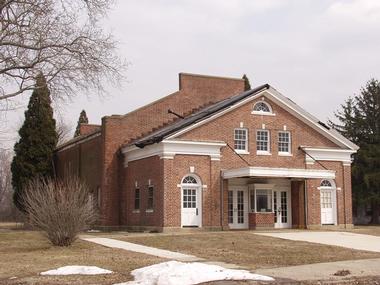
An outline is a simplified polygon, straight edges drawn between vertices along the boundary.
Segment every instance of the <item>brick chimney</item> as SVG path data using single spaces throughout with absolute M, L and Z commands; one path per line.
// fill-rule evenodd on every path
M 87 124 L 84 123 L 80 124 L 80 135 L 86 135 L 92 133 L 101 129 L 101 126 L 99 125 L 91 124 Z
M 179 91 L 194 96 L 202 96 L 202 102 L 216 102 L 240 93 L 244 91 L 244 80 L 239 78 L 232 78 L 222 77 L 203 75 L 184 73 L 179 73 Z

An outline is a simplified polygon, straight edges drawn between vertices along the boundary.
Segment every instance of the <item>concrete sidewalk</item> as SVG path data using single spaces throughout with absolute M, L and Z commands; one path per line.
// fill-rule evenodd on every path
M 380 237 L 376 236 L 346 232 L 325 232 L 303 231 L 297 231 L 295 232 L 278 232 L 258 233 L 254 233 L 254 234 L 279 238 L 291 240 L 303 241 L 316 243 L 328 245 L 339 246 L 348 248 L 352 249 L 369 251 L 376 252 L 380 252 Z M 379 268 L 379 275 L 380 273 L 380 266 Z
M 176 252 L 165 250 L 155 248 L 132 243 L 113 239 L 107 238 L 82 237 L 79 237 L 83 240 L 91 242 L 102 245 L 107 247 L 116 248 L 122 249 L 135 252 L 147 254 L 163 258 L 186 262 L 203 261 L 204 259 L 191 255 L 188 255 Z
M 306 280 L 339 280 L 345 278 L 371 276 L 380 276 L 380 259 L 365 259 L 363 260 L 351 260 L 335 262 L 321 263 L 312 264 L 295 266 L 255 270 L 255 273 L 278 278 L 290 279 L 299 281 Z M 350 274 L 346 276 L 334 276 L 334 273 L 340 270 L 349 270 Z

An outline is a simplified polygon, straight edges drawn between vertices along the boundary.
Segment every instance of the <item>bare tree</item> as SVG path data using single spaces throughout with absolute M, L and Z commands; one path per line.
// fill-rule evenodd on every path
M 69 246 L 77 237 L 78 233 L 88 228 L 89 225 L 95 222 L 97 217 L 93 198 L 86 185 L 81 182 L 76 178 L 70 178 L 63 181 L 56 181 L 52 179 L 36 179 L 31 181 L 25 192 L 24 199 L 24 203 L 29 223 L 36 228 L 44 232 L 53 245 L 62 246 Z
M 0 148 L 0 204 L 1 206 L 7 196 L 11 196 L 12 189 L 11 182 L 11 171 L 10 167 L 11 161 L 11 153 L 8 151 Z
M 58 136 L 58 141 L 57 145 L 60 145 L 66 142 L 71 139 L 72 139 L 73 135 L 72 136 L 73 130 L 61 117 L 56 120 L 56 129 Z
M 66 98 L 73 95 L 79 91 L 95 91 L 101 95 L 105 90 L 104 85 L 109 83 L 117 84 L 121 81 L 126 64 L 116 53 L 117 43 L 110 34 L 104 32 L 99 21 L 104 16 L 113 0 L 0 0 L 0 101 L 11 99 L 25 92 L 34 88 L 35 78 L 41 71 L 46 78 L 53 97 Z

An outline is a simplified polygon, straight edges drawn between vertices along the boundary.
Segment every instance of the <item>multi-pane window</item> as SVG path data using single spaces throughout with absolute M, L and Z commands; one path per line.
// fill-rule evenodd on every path
M 139 210 L 140 208 L 140 189 L 138 188 L 136 188 L 135 191 L 134 207 L 135 210 Z
M 322 180 L 320 186 L 323 187 L 332 187 L 332 185 L 330 181 L 326 180 Z
M 153 186 L 149 186 L 148 189 L 148 195 L 147 208 L 148 210 L 152 210 L 153 208 L 153 203 L 154 197 L 153 199 L 154 193 L 154 188 Z
M 291 141 L 290 132 L 280 131 L 278 134 L 278 151 L 284 153 L 290 153 L 291 147 Z
M 238 151 L 247 151 L 248 149 L 248 138 L 247 129 L 239 128 L 241 129 L 235 129 L 234 132 L 234 149 Z
M 264 112 L 268 113 L 272 111 L 270 109 L 268 105 L 264 102 L 258 102 L 254 105 L 254 109 L 253 110 L 257 112 Z
M 272 190 L 268 189 L 256 189 L 256 212 L 272 212 Z
M 184 188 L 183 191 L 183 208 L 196 208 L 196 189 L 188 189 Z
M 269 152 L 269 131 L 267 130 L 258 130 L 256 134 L 257 151 Z

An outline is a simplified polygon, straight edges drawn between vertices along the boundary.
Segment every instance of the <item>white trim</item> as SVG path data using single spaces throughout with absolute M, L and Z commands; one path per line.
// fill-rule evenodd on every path
M 271 155 L 271 131 L 264 128 L 262 129 L 256 129 L 256 154 L 259 155 Z M 267 144 L 267 150 L 258 150 L 258 132 L 266 132 L 267 134 L 267 139 L 268 137 Z
M 340 146 L 354 150 L 352 146 L 338 137 L 331 133 L 322 126 L 315 122 L 308 116 L 297 111 L 291 105 L 279 98 L 279 96 L 275 95 L 277 91 L 272 88 L 260 91 L 256 94 L 241 101 L 207 118 L 189 126 L 169 136 L 168 139 L 175 138 L 191 130 L 209 122 L 247 103 L 256 99 L 261 96 L 265 96 L 272 100 L 273 102 L 278 104 L 286 110 L 315 130 Z
M 193 141 L 171 140 L 163 140 L 162 142 L 155 144 L 149 145 L 143 148 L 139 148 L 133 145 L 122 148 L 122 153 L 125 155 L 124 166 L 127 167 L 129 162 L 153 156 L 158 156 L 162 159 L 173 159 L 175 155 L 179 154 L 194 155 L 199 155 L 210 156 L 211 160 L 220 160 L 221 155 L 220 150 L 221 147 L 226 146 L 226 143 L 222 142 L 211 142 Z
M 277 100 L 287 111 L 288 111 L 305 123 L 323 135 L 324 135 L 334 142 L 343 147 L 347 147 L 352 150 L 352 147 L 348 144 L 332 134 L 324 127 L 313 121 L 307 116 L 301 113 L 296 110 L 286 102 L 279 98 L 280 97 L 275 95 L 270 91 L 278 92 L 272 88 L 271 87 L 271 91 L 267 90 L 266 89 L 269 99 Z
M 249 132 L 247 128 L 241 127 L 239 128 L 234 128 L 234 149 L 236 153 L 243 154 L 249 154 L 248 148 L 249 140 L 248 141 Z M 235 141 L 242 141 L 244 141 L 240 139 L 238 140 L 236 138 L 236 131 L 245 131 L 245 138 L 246 136 L 245 143 L 245 149 L 235 149 Z
M 241 177 L 276 177 L 281 178 L 279 177 L 286 178 L 310 178 L 331 179 L 335 179 L 335 171 L 329 170 L 304 169 L 279 168 L 260 167 L 247 167 L 243 168 L 224 170 L 222 173 L 224 179 L 236 178 Z
M 243 150 L 236 150 L 235 148 L 235 152 L 238 154 L 243 154 L 247 155 L 251 153 L 250 152 Z
M 61 148 L 59 147 L 61 146 L 56 147 L 58 148 L 57 153 L 71 148 L 79 144 L 86 142 L 99 136 L 101 136 L 101 132 L 98 132 L 88 136 L 87 138 L 76 141 L 78 142 L 72 143 L 70 144 Z
M 251 111 L 251 114 L 256 115 L 271 116 L 276 116 L 276 115 L 275 113 L 260 111 Z
M 274 115 L 273 110 L 270 104 L 264 101 L 264 97 L 262 97 L 260 101 L 255 102 L 252 109 L 251 114 L 258 115 L 271 116 L 275 116 L 275 113 Z M 255 106 L 260 103 L 261 103 L 265 104 L 268 107 L 269 111 L 270 112 L 261 111 L 263 110 L 259 111 L 254 110 Z
M 332 148 L 328 149 L 322 148 L 302 147 L 301 145 L 302 149 L 308 154 L 305 154 L 305 160 L 307 164 L 309 164 L 315 161 L 309 156 L 312 156 L 315 160 L 330 161 L 338 161 L 343 162 L 344 165 L 350 165 L 351 163 L 351 155 L 356 152 L 355 150 L 339 149 Z

